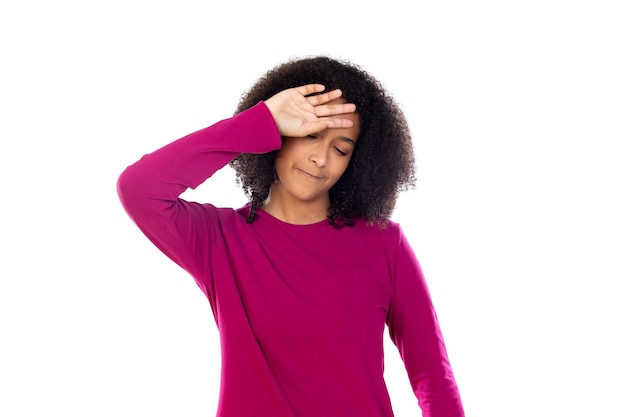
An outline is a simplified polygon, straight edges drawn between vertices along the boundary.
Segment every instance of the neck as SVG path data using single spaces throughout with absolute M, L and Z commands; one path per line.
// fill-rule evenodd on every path
M 329 199 L 327 195 L 311 201 L 303 201 L 285 196 L 273 189 L 263 207 L 264 211 L 276 218 L 284 222 L 292 224 L 312 224 L 322 221 L 328 217 Z

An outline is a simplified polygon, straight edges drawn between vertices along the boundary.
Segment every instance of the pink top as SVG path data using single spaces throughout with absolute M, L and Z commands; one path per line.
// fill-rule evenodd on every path
M 386 324 L 406 366 L 410 381 L 425 417 L 457 417 L 465 415 L 422 270 L 398 224 L 392 222 L 383 230 L 357 219 L 354 227 L 334 228 L 326 221 L 308 225 L 294 225 L 282 222 L 261 210 L 253 223 L 246 223 L 248 206 L 235 210 L 181 200 L 178 196 L 189 187 L 195 188 L 240 153 L 263 153 L 281 148 L 281 139 L 271 114 L 261 101 L 251 109 L 180 139 L 142 158 L 123 172 L 119 179 L 118 190 L 123 206 L 145 235 L 163 252 L 192 275 L 209 300 L 220 334 L 222 358 L 221 385 L 217 416 L 225 417 L 391 417 L 393 413 L 383 375 L 383 331 Z

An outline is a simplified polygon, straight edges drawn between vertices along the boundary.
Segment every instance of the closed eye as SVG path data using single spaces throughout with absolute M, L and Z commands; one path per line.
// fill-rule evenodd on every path
M 347 156 L 347 152 L 345 152 L 339 148 L 338 147 L 334 147 L 337 152 L 341 155 L 343 156 Z

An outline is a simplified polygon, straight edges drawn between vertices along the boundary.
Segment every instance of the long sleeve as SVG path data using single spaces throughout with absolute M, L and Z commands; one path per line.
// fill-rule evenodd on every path
M 464 416 L 461 400 L 448 357 L 445 345 L 425 279 L 420 266 L 405 236 L 401 234 L 392 273 L 393 278 L 392 299 L 387 319 L 390 335 L 398 349 L 407 371 L 412 388 L 417 398 L 424 417 L 460 417 Z
M 179 197 L 187 188 L 195 188 L 241 153 L 264 153 L 281 148 L 281 138 L 273 118 L 263 102 L 248 110 L 177 140 L 145 156 L 125 169 L 118 179 L 118 193 L 125 210 L 147 237 L 163 252 L 192 275 L 209 300 L 219 329 L 222 363 L 218 416 L 247 416 L 304 417 L 335 416 L 392 417 L 393 413 L 383 376 L 383 333 L 385 321 L 406 365 L 409 376 L 425 417 L 463 417 L 463 412 L 429 295 L 417 261 L 402 234 L 392 224 L 384 231 L 357 218 L 353 227 L 335 229 L 326 221 L 305 225 L 287 224 L 261 210 L 253 223 L 246 223 L 246 207 L 238 210 L 185 201 Z
M 280 148 L 281 139 L 271 113 L 262 101 L 253 107 L 235 116 L 190 134 L 146 155 L 123 171 L 117 183 L 119 197 L 126 212 L 148 238 L 163 252 L 197 279 L 207 268 L 198 262 L 208 262 L 208 258 L 197 254 L 210 252 L 210 246 L 219 231 L 215 229 L 217 213 L 213 206 L 184 201 L 178 197 L 188 188 L 195 188 L 241 153 L 264 153 Z

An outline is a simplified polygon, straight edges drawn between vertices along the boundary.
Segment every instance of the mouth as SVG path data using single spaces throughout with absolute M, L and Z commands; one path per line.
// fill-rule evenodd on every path
M 297 170 L 301 175 L 310 180 L 318 182 L 323 180 L 323 177 L 317 176 L 310 173 L 301 169 L 297 169 Z

